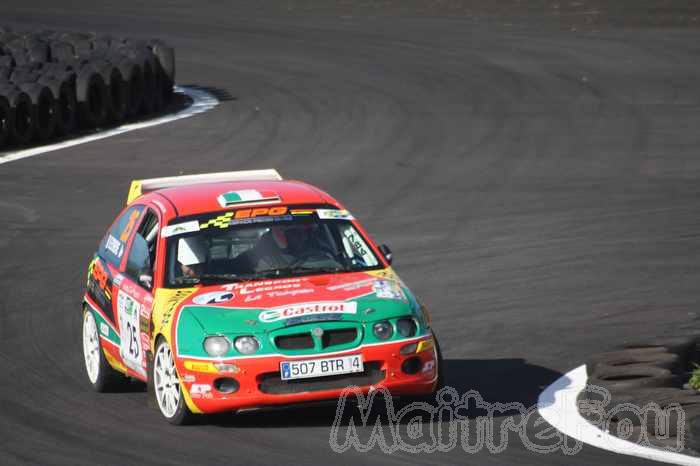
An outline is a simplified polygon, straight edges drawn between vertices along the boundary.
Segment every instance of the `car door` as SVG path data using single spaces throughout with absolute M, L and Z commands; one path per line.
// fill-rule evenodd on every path
M 114 311 L 113 299 L 115 291 L 114 282 L 120 279 L 120 268 L 124 261 L 124 253 L 136 223 L 145 207 L 141 205 L 135 205 L 127 208 L 119 215 L 103 238 L 89 266 L 86 296 L 92 307 L 100 314 L 100 322 L 104 324 L 101 328 L 102 337 L 107 337 L 111 335 L 108 327 L 114 327 L 116 320 L 116 315 Z
M 145 380 L 147 363 L 146 352 L 149 347 L 149 325 L 153 302 L 154 268 L 156 261 L 157 244 L 159 237 L 160 217 L 154 209 L 147 208 L 132 236 L 129 241 L 126 253 L 126 259 L 122 265 L 119 282 L 115 284 L 114 308 L 120 339 L 120 356 L 129 372 Z

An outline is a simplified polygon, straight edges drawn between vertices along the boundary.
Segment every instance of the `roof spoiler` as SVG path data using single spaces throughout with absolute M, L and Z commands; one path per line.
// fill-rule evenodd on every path
M 158 178 L 139 180 L 133 180 L 128 194 L 127 205 L 143 194 L 156 190 L 173 187 L 218 182 L 247 181 L 274 181 L 283 179 L 279 173 L 274 169 L 262 169 L 260 170 L 253 170 L 226 172 Z

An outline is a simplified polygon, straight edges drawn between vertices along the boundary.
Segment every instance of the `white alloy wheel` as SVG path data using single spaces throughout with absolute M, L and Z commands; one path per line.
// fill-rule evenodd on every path
M 101 352 L 99 337 L 94 316 L 90 311 L 84 312 L 83 327 L 83 350 L 86 369 L 89 379 L 93 385 L 97 383 L 100 373 L 100 350 Z
M 161 412 L 168 419 L 172 418 L 176 415 L 180 401 L 181 394 L 179 382 L 171 350 L 166 342 L 162 342 L 159 346 L 156 353 L 153 369 L 155 395 Z

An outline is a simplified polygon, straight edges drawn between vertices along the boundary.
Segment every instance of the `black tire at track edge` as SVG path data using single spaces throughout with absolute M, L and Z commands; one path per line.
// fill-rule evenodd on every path
M 106 122 L 108 115 L 108 89 L 101 75 L 91 66 L 85 66 L 78 74 L 76 80 L 76 98 L 78 103 L 79 115 L 82 126 L 89 128 L 100 127 Z
M 126 117 L 129 118 L 136 117 L 141 109 L 144 92 L 143 76 L 141 66 L 132 62 L 128 59 L 123 59 L 118 65 L 119 68 L 128 88 L 127 101 L 127 110 Z
M 0 150 L 7 144 L 8 144 L 11 138 L 11 129 L 14 124 L 14 112 L 6 97 L 0 94 Z
M 34 139 L 39 142 L 43 142 L 49 139 L 54 135 L 56 126 L 55 98 L 53 93 L 47 86 L 36 83 L 18 85 L 30 98 L 32 105 L 33 118 L 35 122 L 34 127 Z
M 4 94 L 12 108 L 14 116 L 13 124 L 10 128 L 10 142 L 21 146 L 30 144 L 32 140 L 34 132 L 34 127 L 35 123 L 31 100 L 27 94 L 18 89 L 13 89 Z
M 671 370 L 680 369 L 682 365 L 680 356 L 675 353 L 671 353 L 662 348 L 653 347 L 655 348 L 634 349 L 630 349 L 599 354 L 589 358 L 586 362 L 587 373 L 589 377 L 594 377 L 600 372 L 610 373 L 614 368 L 619 367 L 623 369 L 631 365 L 642 365 L 653 366 Z

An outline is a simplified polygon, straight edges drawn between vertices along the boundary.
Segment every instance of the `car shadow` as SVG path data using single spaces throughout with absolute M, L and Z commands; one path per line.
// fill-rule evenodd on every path
M 463 359 L 446 359 L 444 363 L 445 371 L 445 386 L 453 388 L 448 390 L 459 397 L 469 392 L 470 400 L 469 405 L 463 407 L 461 415 L 471 418 L 484 415 L 484 409 L 475 406 L 473 401 L 478 399 L 491 405 L 500 404 L 506 408 L 493 413 L 494 417 L 508 416 L 518 413 L 517 409 L 507 409 L 515 403 L 527 409 L 535 405 L 540 394 L 547 386 L 559 378 L 561 374 L 547 368 L 531 364 L 523 359 L 497 359 L 485 360 Z M 361 423 L 362 413 L 355 402 L 357 398 L 353 395 L 349 395 L 347 404 L 340 411 L 337 400 L 318 403 L 242 412 L 234 414 L 225 413 L 205 416 L 197 420 L 197 424 L 205 424 L 227 428 L 285 428 L 328 427 L 332 425 L 345 426 L 352 422 L 356 424 Z M 393 408 L 394 413 L 413 400 L 392 398 L 393 403 L 390 408 L 382 397 L 376 397 L 369 412 L 365 411 L 373 425 L 378 418 L 384 426 L 390 422 L 389 410 Z M 457 398 L 444 398 L 449 403 L 458 404 Z M 416 415 L 429 418 L 427 411 Z M 438 407 L 438 401 L 431 400 L 431 406 Z M 416 416 L 405 416 L 405 422 Z

